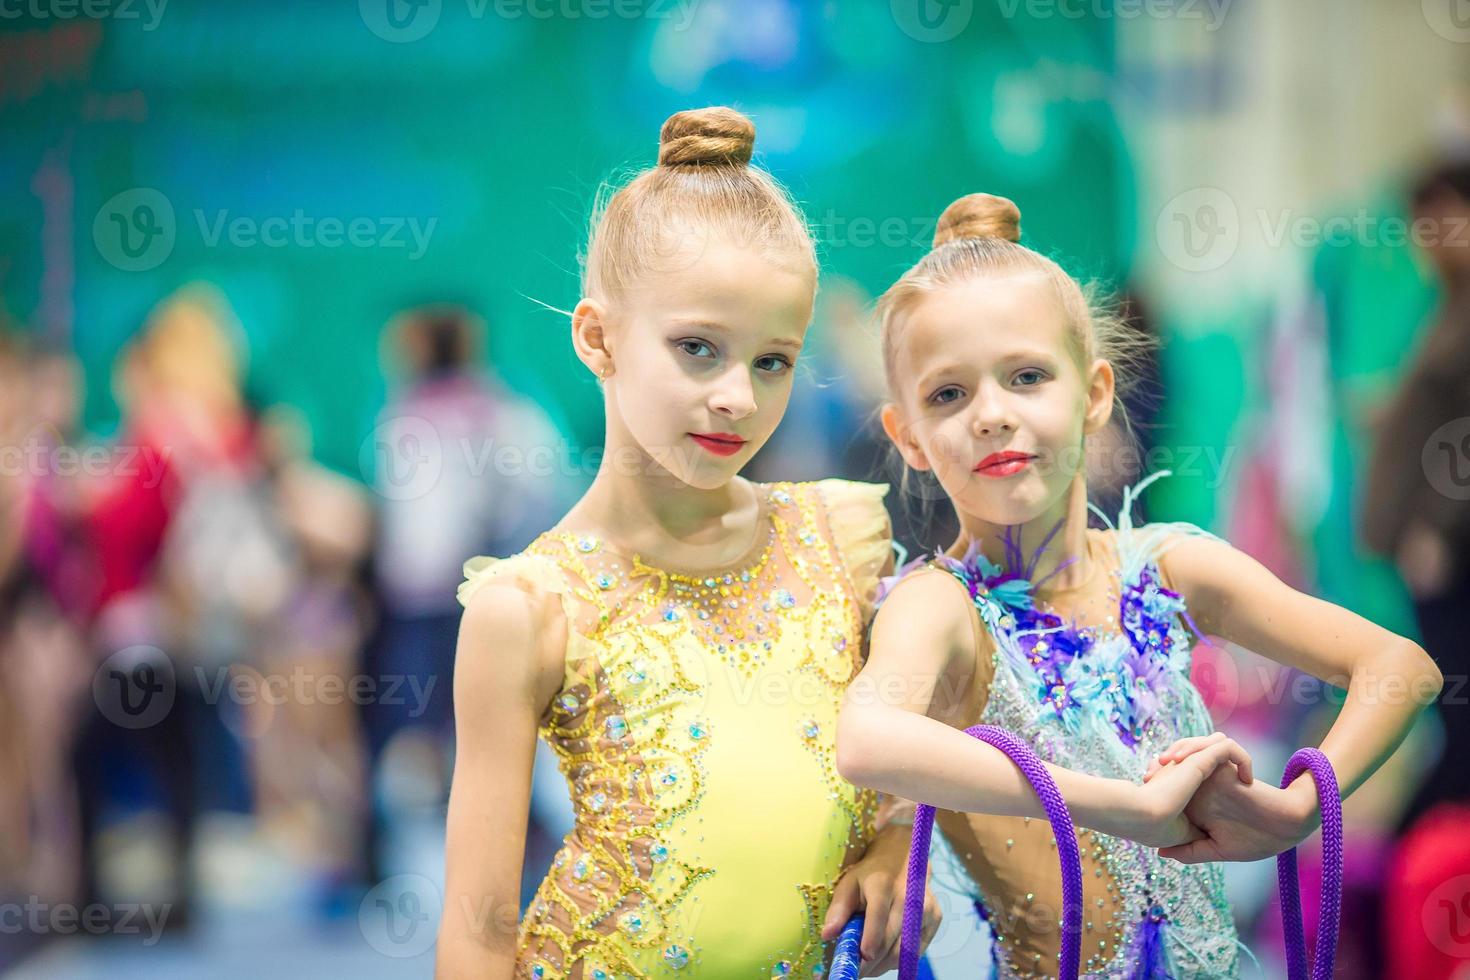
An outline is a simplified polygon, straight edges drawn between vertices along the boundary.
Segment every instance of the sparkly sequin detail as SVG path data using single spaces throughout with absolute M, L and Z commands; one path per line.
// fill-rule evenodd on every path
M 979 723 L 998 725 L 1022 735 L 1043 759 L 1066 767 L 1141 783 L 1149 759 L 1179 738 L 1210 733 L 1214 725 L 1189 675 L 1193 642 L 1184 597 L 1163 585 L 1157 558 L 1178 535 L 1214 536 L 1185 522 L 1132 526 L 1132 502 L 1143 488 L 1168 471 L 1160 471 L 1127 490 L 1117 524 L 1097 512 L 1109 526 L 1118 557 L 1117 612 L 1106 628 L 1080 627 L 1037 605 L 1028 575 L 1036 567 L 1007 542 L 1005 567 L 996 566 L 973 548 L 960 560 L 941 555 L 916 558 L 880 585 L 880 602 L 902 577 L 924 567 L 941 567 L 964 585 L 994 645 L 992 684 Z M 1155 964 L 1154 977 L 1232 977 L 1238 974 L 1238 943 L 1219 864 L 1185 865 L 1160 859 L 1156 849 L 1083 829 L 1078 842 L 1107 902 L 1096 900 L 1101 929 L 1083 934 L 1084 976 L 1099 978 L 1134 978 L 1141 963 Z M 967 890 L 993 928 L 996 976 L 1007 979 L 1050 975 L 1056 964 L 1015 958 L 998 923 L 1013 922 L 1020 909 L 994 909 L 948 842 L 935 837 L 934 873 Z
M 963 583 L 989 629 L 1006 632 L 1034 673 L 1036 701 L 1043 711 L 1050 710 L 1070 732 L 1080 731 L 1086 712 L 1100 712 L 1125 744 L 1134 746 L 1161 709 L 1157 692 L 1179 645 L 1187 658 L 1191 643 L 1187 634 L 1173 628 L 1186 611 L 1182 595 L 1161 585 L 1156 566 L 1146 564 L 1135 578 L 1121 585 L 1120 620 L 1131 648 L 1117 661 L 1093 650 L 1098 641 L 1094 630 L 1063 621 L 1062 617 L 1033 605 L 1032 582 L 989 561 L 974 543 L 961 560 L 941 554 L 908 562 L 894 579 L 928 562 L 943 567 Z M 1023 567 L 1020 548 L 1008 531 L 1005 539 L 1009 568 Z
M 860 666 L 861 639 L 887 540 L 865 543 L 872 567 L 866 595 L 852 568 L 856 544 L 841 541 L 832 514 L 838 481 L 767 485 L 764 512 L 769 526 L 743 568 L 707 577 L 674 573 L 624 553 L 596 535 L 547 532 L 521 554 L 488 567 L 509 575 L 533 562 L 539 576 L 553 576 L 571 627 L 565 681 L 540 728 L 569 783 L 577 820 L 519 927 L 517 976 L 564 977 L 579 963 L 586 978 L 719 975 L 735 956 L 749 958 L 748 974 L 824 976 L 828 947 L 820 941 L 821 925 L 838 872 L 860 854 L 873 832 L 878 796 L 840 779 L 831 743 L 842 692 Z M 740 949 L 709 949 L 701 933 L 752 899 L 745 889 L 731 909 L 708 905 L 723 874 L 759 878 L 762 901 L 782 903 L 791 910 L 784 938 L 751 935 Z M 825 868 L 825 881 L 793 881 L 793 861 L 748 841 L 761 819 L 779 811 L 782 833 L 801 843 L 802 866 Z M 761 766 L 710 770 L 711 753 L 731 753 L 730 740 L 761 754 Z M 755 717 L 769 717 L 758 745 L 744 734 Z M 738 854 L 741 867 L 723 868 L 714 854 Z M 868 510 L 883 528 L 881 500 L 875 495 Z M 731 813 L 733 800 L 750 810 Z

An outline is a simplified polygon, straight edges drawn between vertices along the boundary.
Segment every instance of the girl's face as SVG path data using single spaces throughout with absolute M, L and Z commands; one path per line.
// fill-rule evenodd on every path
M 759 249 L 711 241 L 677 261 L 677 270 L 629 289 L 608 342 L 613 366 L 607 387 L 610 414 L 641 449 L 682 482 L 703 489 L 715 489 L 733 478 L 770 437 L 787 407 L 793 383 L 793 369 L 813 312 L 813 286 L 810 273 L 776 264 Z
M 1101 430 L 1111 412 L 1113 376 L 1107 360 L 1095 360 L 1084 376 L 1068 338 L 1069 327 L 1050 283 L 1038 274 L 981 278 L 942 288 L 920 299 L 900 323 L 895 365 L 896 401 L 883 409 L 883 426 L 910 466 L 933 472 L 959 513 L 998 525 L 1022 525 L 1045 513 L 1062 499 L 1084 465 L 1083 436 Z

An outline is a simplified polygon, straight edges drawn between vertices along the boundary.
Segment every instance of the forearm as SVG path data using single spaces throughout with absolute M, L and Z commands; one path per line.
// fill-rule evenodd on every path
M 468 931 L 440 928 L 435 945 L 434 977 L 438 980 L 449 980 L 453 978 L 472 976 L 498 980 L 512 980 L 516 965 L 516 953 L 514 944 L 499 943 L 494 946 L 485 946 Z
M 509 979 L 514 973 L 516 957 L 521 856 L 513 851 L 518 846 L 524 851 L 523 837 L 511 834 L 506 847 L 462 847 L 452 837 L 446 848 L 447 871 L 435 955 L 435 978 L 472 976 Z
M 1443 684 L 1442 674 L 1419 645 L 1405 640 L 1358 664 L 1349 681 L 1342 709 L 1319 747 L 1334 769 L 1341 797 L 1346 798 L 1382 765 L 1404 739 L 1422 708 L 1433 702 Z M 1318 816 L 1318 803 L 1313 778 L 1305 773 L 1291 785 L 1291 790 L 1314 821 Z
M 848 780 L 905 799 L 922 801 L 942 809 L 1007 816 L 1042 817 L 1046 814 L 1034 788 L 1007 755 L 995 748 L 931 717 L 889 706 L 861 706 L 848 703 L 843 709 L 838 728 L 839 767 Z M 1046 767 L 1055 781 L 1076 824 L 1109 833 L 1120 833 L 1129 824 L 1127 792 L 1133 784 L 1077 772 L 1047 763 Z
M 525 822 L 500 813 L 482 821 L 467 816 L 452 797 L 448 839 L 446 843 L 446 870 L 442 910 L 436 944 L 436 977 L 449 978 L 468 976 L 510 979 L 516 962 Z

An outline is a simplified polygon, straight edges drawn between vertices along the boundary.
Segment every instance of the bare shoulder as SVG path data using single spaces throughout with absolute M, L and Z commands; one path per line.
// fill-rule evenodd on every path
M 1187 600 L 1195 603 L 1217 601 L 1228 594 L 1231 582 L 1253 574 L 1262 567 L 1256 560 L 1223 540 L 1212 536 L 1174 531 L 1165 532 L 1159 547 L 1158 565 L 1166 586 L 1184 595 Z
M 952 575 L 940 567 L 930 566 L 906 574 L 890 591 L 879 608 L 874 623 L 874 646 L 891 639 L 899 641 L 905 649 L 912 651 L 926 650 L 935 653 L 943 651 L 947 657 L 976 654 L 976 632 L 973 622 L 975 616 L 967 588 Z
M 531 700 L 539 716 L 560 689 L 564 671 L 566 645 L 571 628 L 558 595 L 540 590 L 524 588 L 511 581 L 489 582 L 469 597 L 461 618 L 454 677 L 455 696 L 492 697 L 499 700 L 507 696 Z

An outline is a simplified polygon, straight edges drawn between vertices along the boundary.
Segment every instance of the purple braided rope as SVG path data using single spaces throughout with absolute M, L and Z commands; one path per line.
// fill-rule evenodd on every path
M 1078 977 L 1082 926 L 1082 878 L 1080 856 L 1074 825 L 1064 801 L 1053 779 L 1040 760 L 1023 740 L 1005 729 L 988 725 L 978 725 L 965 729 L 966 733 L 1004 752 L 1024 774 L 1041 799 L 1057 842 L 1062 874 L 1063 918 L 1058 977 L 1062 980 Z M 900 949 L 899 980 L 917 979 L 922 913 L 935 808 L 927 803 L 916 807 L 908 866 Z
M 1315 748 L 1303 748 L 1294 753 L 1286 767 L 1281 786 L 1286 789 L 1303 771 L 1310 771 L 1317 788 L 1322 816 L 1322 880 L 1315 957 L 1311 972 L 1312 980 L 1330 980 L 1333 973 L 1340 921 L 1343 857 L 1343 827 L 1339 787 L 1333 768 L 1324 754 Z M 1306 980 L 1308 973 L 1296 854 L 1296 848 L 1278 854 L 1278 875 L 1289 980 Z

